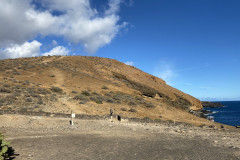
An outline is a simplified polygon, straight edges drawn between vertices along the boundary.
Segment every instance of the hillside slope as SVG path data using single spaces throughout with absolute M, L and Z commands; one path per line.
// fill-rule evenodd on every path
M 73 111 L 80 114 L 103 115 L 109 114 L 110 107 L 114 109 L 114 113 L 127 117 L 149 118 L 154 119 L 180 121 L 195 124 L 209 123 L 203 119 L 198 118 L 188 113 L 189 108 L 202 109 L 201 102 L 197 99 L 174 88 L 166 84 L 163 80 L 142 71 L 132 66 L 129 66 L 116 60 L 96 57 L 74 56 L 49 56 L 47 57 L 26 58 L 3 60 L 0 61 L 0 109 L 12 109 L 42 111 L 64 113 L 70 113 L 72 109 Z

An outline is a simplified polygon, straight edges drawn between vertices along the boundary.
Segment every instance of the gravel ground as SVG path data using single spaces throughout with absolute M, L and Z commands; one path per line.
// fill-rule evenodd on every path
M 15 153 L 19 154 L 15 159 L 51 159 L 55 160 L 64 159 L 137 159 L 188 159 L 207 160 L 221 159 L 225 160 L 236 159 L 240 159 L 240 140 L 240 130 L 234 129 L 230 130 L 222 129 L 200 128 L 200 127 L 189 126 L 182 124 L 178 125 L 168 124 L 139 123 L 124 121 L 120 122 L 107 120 L 74 120 L 74 126 L 70 126 L 69 119 L 65 118 L 57 118 L 32 116 L 2 115 L 0 118 L 0 131 L 3 132 L 7 140 L 11 142 L 11 146 L 15 149 Z

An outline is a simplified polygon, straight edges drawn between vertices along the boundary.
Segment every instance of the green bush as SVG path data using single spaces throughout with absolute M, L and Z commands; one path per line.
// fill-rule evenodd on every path
M 9 86 L 10 88 L 10 84 L 4 84 L 3 86 L 8 88 Z
M 130 106 L 136 106 L 137 104 L 133 101 L 131 101 L 127 104 Z
M 12 91 L 6 88 L 0 88 L 0 92 L 11 93 Z
M 87 101 L 89 100 L 88 97 L 85 96 L 81 94 L 77 95 L 72 99 L 76 100 Z
M 42 99 L 41 101 L 40 99 L 37 103 L 37 104 L 42 105 L 43 103 Z
M 72 93 L 74 94 L 79 93 L 77 91 L 73 90 Z
M 26 98 L 26 102 L 33 102 L 32 98 L 28 98 L 30 97 Z
M 150 102 L 145 102 L 143 105 L 147 108 L 155 108 L 156 106 Z
M 106 86 L 102 86 L 102 89 L 110 89 Z
M 87 91 L 82 91 L 82 93 L 81 94 L 85 96 L 90 96 L 90 93 Z
M 128 111 L 131 112 L 136 113 L 138 111 L 132 108 Z
M 10 143 L 4 140 L 4 136 L 0 133 L 0 160 L 8 159 L 6 158 L 9 156 L 8 153 Z
M 96 102 L 98 104 L 102 104 L 103 102 L 103 98 L 101 96 L 97 96 L 95 97 L 91 97 L 90 100 Z
M 114 103 L 114 100 L 112 98 L 108 98 L 107 97 L 106 102 L 110 103 Z
M 61 88 L 52 86 L 51 89 L 52 92 L 63 92 L 63 90 Z

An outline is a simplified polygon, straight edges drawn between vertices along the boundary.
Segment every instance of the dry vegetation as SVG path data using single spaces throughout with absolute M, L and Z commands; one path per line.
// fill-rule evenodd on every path
M 109 109 L 113 108 L 115 113 L 127 117 L 149 118 L 154 119 L 164 120 L 183 121 L 188 123 L 197 124 L 208 123 L 207 121 L 196 117 L 186 112 L 192 107 L 198 109 L 202 107 L 201 102 L 193 97 L 167 85 L 165 81 L 141 71 L 134 67 L 126 65 L 115 60 L 96 57 L 68 56 L 49 56 L 47 57 L 27 58 L 3 60 L 0 61 L 0 109 L 7 109 L 33 111 L 43 111 L 59 113 L 70 113 L 72 109 L 77 113 L 83 114 L 100 115 L 104 115 L 109 114 Z

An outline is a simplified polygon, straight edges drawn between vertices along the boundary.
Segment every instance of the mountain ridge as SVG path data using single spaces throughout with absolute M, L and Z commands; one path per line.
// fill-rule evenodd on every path
M 146 117 L 153 119 L 179 121 L 190 123 L 195 119 L 196 123 L 208 122 L 188 113 L 189 110 L 198 110 L 202 108 L 201 101 L 193 97 L 166 84 L 164 80 L 144 72 L 133 66 L 130 66 L 116 60 L 107 58 L 82 56 L 48 56 L 44 57 L 38 57 L 0 60 L 0 99 L 0 107 L 3 109 L 11 108 L 9 109 L 41 110 L 49 112 L 62 113 L 70 113 L 72 109 L 77 113 L 81 114 L 100 115 L 108 114 L 111 107 L 114 108 L 114 112 L 125 117 L 133 117 L 142 118 Z

